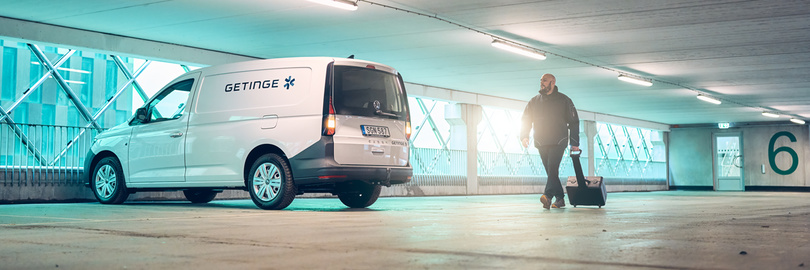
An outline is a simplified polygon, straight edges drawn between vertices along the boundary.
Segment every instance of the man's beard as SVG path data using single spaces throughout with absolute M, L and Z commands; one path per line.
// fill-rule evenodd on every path
M 546 87 L 541 87 L 541 94 L 545 95 L 549 95 L 550 94 L 552 89 L 553 89 L 553 86 L 550 85 Z

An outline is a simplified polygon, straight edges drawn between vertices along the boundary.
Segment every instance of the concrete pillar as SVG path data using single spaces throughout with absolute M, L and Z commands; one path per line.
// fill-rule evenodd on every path
M 597 135 L 597 125 L 595 121 L 587 120 L 583 120 L 583 129 L 587 144 L 588 165 L 588 169 L 587 176 L 595 176 L 595 138 Z
M 466 150 L 467 148 L 466 141 L 467 143 L 467 128 L 462 110 L 462 104 L 446 104 L 444 110 L 445 121 L 450 124 L 450 131 L 447 146 L 450 150 Z
M 453 149 L 466 149 L 466 180 L 467 194 L 478 194 L 477 155 L 477 128 L 478 124 L 482 119 L 482 106 L 474 104 L 449 104 L 445 106 L 445 117 L 447 121 L 451 126 L 451 134 L 449 139 L 448 148 Z

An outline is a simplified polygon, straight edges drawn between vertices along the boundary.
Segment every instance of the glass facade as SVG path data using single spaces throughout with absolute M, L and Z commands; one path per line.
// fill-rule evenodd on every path
M 0 96 L 3 100 L 11 100 L 14 98 L 15 94 L 17 71 L 17 47 L 8 47 L 2 46 L 2 66 L 0 70 L 2 75 L 0 78 L 2 80 Z
M 477 127 L 478 150 L 477 157 L 479 182 L 483 185 L 531 185 L 542 184 L 537 178 L 546 176 L 539 154 L 534 147 L 522 148 L 519 138 L 520 120 L 523 111 L 483 106 L 482 111 L 482 118 Z M 647 181 L 659 184 L 666 179 L 666 156 L 662 132 L 648 129 L 597 122 L 597 133 L 594 139 L 594 160 L 595 174 L 610 179 L 619 179 L 642 185 Z M 453 106 L 450 102 L 439 101 L 418 97 L 410 97 L 411 111 L 411 120 L 415 130 L 412 139 L 412 153 L 411 160 L 416 180 L 421 176 L 459 176 L 466 177 L 466 147 L 450 146 L 455 133 L 463 130 L 453 129 L 445 116 L 445 106 Z M 580 137 L 583 142 L 580 146 L 583 152 L 580 161 L 586 174 L 589 165 L 587 137 L 582 127 Z M 566 149 L 561 165 L 560 176 L 575 175 L 572 162 Z
M 109 128 L 128 120 L 135 108 L 142 105 L 145 98 L 158 91 L 160 87 L 189 68 L 180 65 L 85 51 L 23 43 L 0 39 L 2 54 L 0 60 L 0 107 L 10 118 L 0 122 L 0 167 L 24 170 L 33 166 L 53 170 L 57 167 L 79 167 L 93 136 L 101 130 Z M 135 83 L 128 83 L 134 71 L 143 67 L 144 71 L 137 76 Z M 51 73 L 48 66 L 54 66 L 56 73 Z M 143 96 L 138 94 L 139 90 L 148 94 Z
M 604 177 L 643 180 L 663 180 L 667 179 L 666 164 L 666 156 L 662 133 L 658 131 L 633 127 L 616 125 L 607 123 L 597 123 L 597 135 L 595 139 L 595 166 L 596 174 Z

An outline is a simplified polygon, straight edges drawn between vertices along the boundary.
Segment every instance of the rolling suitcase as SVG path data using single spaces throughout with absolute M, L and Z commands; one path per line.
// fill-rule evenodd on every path
M 575 207 L 579 205 L 590 205 L 602 207 L 606 202 L 606 191 L 603 178 L 599 176 L 585 177 L 581 165 L 580 160 L 581 150 L 578 154 L 571 153 L 571 156 L 573 163 L 576 176 L 569 176 L 566 187 L 569 203 Z

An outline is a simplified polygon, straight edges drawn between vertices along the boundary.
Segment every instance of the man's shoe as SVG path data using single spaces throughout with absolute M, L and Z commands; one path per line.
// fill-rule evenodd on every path
M 551 203 L 549 199 L 546 195 L 542 195 L 540 199 L 541 203 L 543 204 L 543 208 L 548 209 L 550 209 L 551 205 Z
M 555 201 L 553 205 L 552 203 L 552 208 L 563 208 L 565 207 L 565 203 L 563 198 L 560 198 Z

